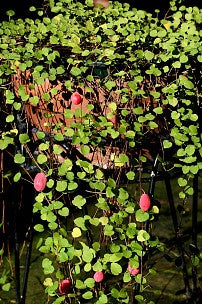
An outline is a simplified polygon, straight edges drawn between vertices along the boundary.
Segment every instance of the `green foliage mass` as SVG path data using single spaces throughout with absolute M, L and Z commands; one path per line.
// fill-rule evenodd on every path
M 148 212 L 142 211 L 139 206 L 139 196 L 129 193 L 127 186 L 130 181 L 135 183 L 141 167 L 148 163 L 157 153 L 161 154 L 162 167 L 166 171 L 176 167 L 181 169 L 181 176 L 178 180 L 181 191 L 179 195 L 182 200 L 193 193 L 190 183 L 193 177 L 202 167 L 202 152 L 199 119 L 201 75 L 200 65 L 202 60 L 201 32 L 202 12 L 199 8 L 182 6 L 177 9 L 175 3 L 171 3 L 171 12 L 162 20 L 142 10 L 130 9 L 129 5 L 114 0 L 107 9 L 94 8 L 91 0 L 82 5 L 79 1 L 64 0 L 56 1 L 52 0 L 44 10 L 39 10 L 37 18 L 15 19 L 9 14 L 9 21 L 3 21 L 0 25 L 0 87 L 2 94 L 1 110 L 5 117 L 5 123 L 1 130 L 0 150 L 9 150 L 11 146 L 23 146 L 27 155 L 22 155 L 19 150 L 14 154 L 14 162 L 18 168 L 13 180 L 18 183 L 26 170 L 25 162 L 29 158 L 35 167 L 46 174 L 48 180 L 46 189 L 37 195 L 34 207 L 34 213 L 40 213 L 41 221 L 35 225 L 35 230 L 41 232 L 48 229 L 50 235 L 43 239 L 38 246 L 44 257 L 42 267 L 47 278 L 45 282 L 45 291 L 52 299 L 52 303 L 68 303 L 68 296 L 75 303 L 110 303 L 130 303 L 129 290 L 134 291 L 134 285 L 141 293 L 147 284 L 147 275 L 152 273 L 147 257 L 149 251 L 162 250 L 162 243 L 147 229 L 145 224 L 157 219 L 158 209 L 154 202 Z M 33 133 L 19 129 L 19 116 L 24 113 L 28 124 L 33 124 L 29 117 L 28 108 L 35 112 L 42 108 L 41 115 L 47 122 L 37 126 L 37 132 Z M 80 105 L 73 112 L 69 98 L 74 91 L 79 91 L 84 100 L 88 100 L 87 110 Z M 59 296 L 58 282 L 65 277 L 71 277 L 71 290 L 67 297 Z M 94 283 L 93 276 L 96 271 L 103 271 L 105 278 L 101 284 Z M 137 276 L 129 274 L 128 264 L 132 267 L 142 269 Z M 29 143 L 38 140 L 38 154 L 31 150 Z M 146 299 L 136 295 L 136 299 L 143 303 L 147 303 Z M 58 160 L 65 150 L 66 154 L 61 163 Z M 78 234 L 73 233 L 73 228 L 80 228 Z M 2 281 L 3 289 L 7 288 L 6 282 Z M 56 119 L 62 110 L 62 119 Z

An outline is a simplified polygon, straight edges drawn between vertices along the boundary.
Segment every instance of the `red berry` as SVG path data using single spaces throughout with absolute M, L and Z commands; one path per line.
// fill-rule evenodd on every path
M 78 92 L 74 92 L 71 96 L 71 101 L 73 105 L 77 105 L 81 103 L 82 102 L 82 98 L 80 94 Z
M 71 283 L 70 279 L 64 279 L 64 280 L 60 282 L 59 286 L 59 290 L 60 294 L 68 294 L 70 289 Z
M 129 264 L 128 266 L 128 270 L 130 274 L 135 276 L 136 275 L 140 272 L 140 269 L 138 268 L 132 268 Z
M 150 209 L 151 205 L 151 201 L 149 196 L 147 195 L 149 194 L 142 194 L 140 198 L 140 203 L 139 201 L 140 208 L 144 211 L 148 211 Z
M 37 173 L 34 179 L 34 187 L 36 191 L 40 192 L 44 190 L 46 186 L 47 180 L 46 175 L 43 173 Z
M 98 283 L 103 281 L 104 277 L 104 276 L 103 272 L 99 271 L 98 271 L 94 274 L 94 278 L 95 282 L 99 282 Z

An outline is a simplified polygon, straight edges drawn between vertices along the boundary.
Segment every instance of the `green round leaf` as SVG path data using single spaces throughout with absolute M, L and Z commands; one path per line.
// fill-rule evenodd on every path
M 93 297 L 93 293 L 90 291 L 88 291 L 86 292 L 81 296 L 85 299 L 92 299 Z
M 21 173 L 19 172 L 17 173 L 16 173 L 13 180 L 15 181 L 13 182 L 18 182 L 19 181 L 21 177 Z
M 111 263 L 111 267 L 109 268 L 111 268 L 111 272 L 112 274 L 118 276 L 116 275 L 120 275 L 122 272 L 122 268 L 120 264 L 116 263 Z
M 18 164 L 21 164 L 25 162 L 25 157 L 21 154 L 17 153 L 19 154 L 16 154 L 14 158 L 14 162 Z
M 66 207 L 64 207 L 58 211 L 59 215 L 66 217 L 69 215 L 69 209 Z
M 57 181 L 56 188 L 57 191 L 60 192 L 64 192 L 67 188 L 67 181 L 65 180 L 61 180 L 63 181 Z
M 138 231 L 137 240 L 141 242 L 142 242 L 146 241 L 150 239 L 150 235 L 144 230 L 140 230 Z
M 43 232 L 44 230 L 44 229 L 43 225 L 39 224 L 38 224 L 34 226 L 34 229 L 38 232 Z
M 80 195 L 78 195 L 73 199 L 72 204 L 80 209 L 82 209 L 83 205 L 87 204 L 86 203 L 86 199 Z
M 43 154 L 40 154 L 39 156 L 38 154 L 37 161 L 39 164 L 43 164 L 43 163 L 47 162 L 47 156 Z
M 136 211 L 135 216 L 137 221 L 140 222 L 144 222 L 148 220 L 149 218 L 149 213 L 143 211 L 143 210 L 140 209 Z
M 82 154 L 87 155 L 90 153 L 90 147 L 86 145 L 82 145 L 81 148 L 81 150 Z
M 14 121 L 14 115 L 11 114 L 6 117 L 6 122 L 8 122 L 9 123 Z
M 29 142 L 30 141 L 29 137 L 27 133 L 23 133 L 25 134 L 21 134 L 20 133 L 19 138 L 21 144 L 25 144 Z
M 15 12 L 13 10 L 9 10 L 6 12 L 7 16 L 11 17 L 15 15 Z

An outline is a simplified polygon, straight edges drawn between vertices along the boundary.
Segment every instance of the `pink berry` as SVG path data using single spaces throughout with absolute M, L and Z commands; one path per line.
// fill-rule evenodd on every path
M 151 201 L 149 196 L 147 195 L 149 194 L 142 194 L 140 198 L 140 203 L 139 201 L 140 208 L 144 211 L 148 211 L 150 209 L 151 205 Z
M 81 103 L 82 102 L 82 98 L 80 94 L 78 92 L 74 92 L 71 96 L 71 101 L 73 105 L 77 105 Z
M 60 294 L 68 294 L 70 289 L 71 283 L 70 279 L 64 279 L 64 280 L 60 282 L 59 286 L 59 290 Z
M 43 173 L 37 173 L 34 179 L 34 187 L 36 191 L 40 192 L 44 190 L 46 186 L 47 180 L 46 175 Z
M 113 123 L 114 124 L 115 124 L 117 120 L 116 117 L 117 116 L 114 116 L 110 119 L 108 120 Z
M 129 264 L 128 266 L 128 270 L 130 274 L 134 276 L 138 274 L 140 271 L 140 269 L 138 268 L 132 268 Z
M 104 276 L 103 272 L 99 271 L 97 271 L 94 275 L 94 277 L 93 277 L 96 283 L 97 281 L 98 283 L 103 281 L 104 277 Z

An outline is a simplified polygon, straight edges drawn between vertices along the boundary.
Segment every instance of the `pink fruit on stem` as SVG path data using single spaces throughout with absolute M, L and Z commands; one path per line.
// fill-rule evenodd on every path
M 64 279 L 64 280 L 60 282 L 59 286 L 59 290 L 60 294 L 68 294 L 70 289 L 71 283 L 70 279 Z
M 37 173 L 34 179 L 34 187 L 36 191 L 40 192 L 44 190 L 46 186 L 47 180 L 46 175 L 43 173 Z
M 129 264 L 128 266 L 128 270 L 130 274 L 135 276 L 135 275 L 139 274 L 140 270 L 139 268 L 132 268 Z
M 82 102 L 82 98 L 80 94 L 78 92 L 74 92 L 71 96 L 71 101 L 73 105 L 78 105 Z
M 148 194 L 145 193 L 141 195 L 139 204 L 141 209 L 144 211 L 148 211 L 149 210 L 151 206 L 151 202 L 150 198 Z
M 94 275 L 94 277 L 93 277 L 96 283 L 97 281 L 98 283 L 103 281 L 104 277 L 104 275 L 102 271 L 97 271 Z

